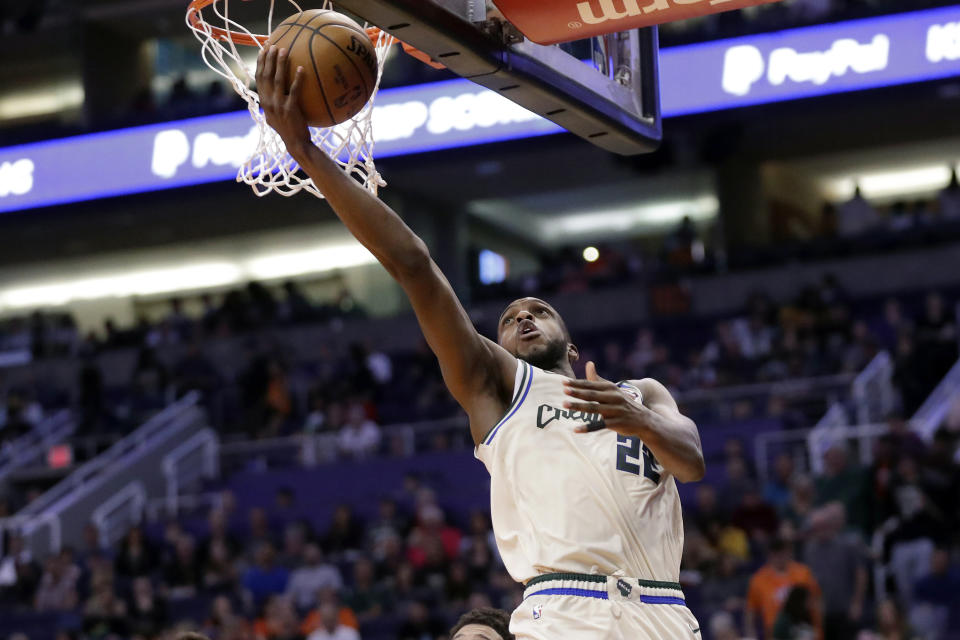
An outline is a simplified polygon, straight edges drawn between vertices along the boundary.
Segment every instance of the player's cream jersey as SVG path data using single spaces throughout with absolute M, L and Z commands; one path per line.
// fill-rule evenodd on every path
M 519 361 L 512 404 L 499 423 L 493 427 L 474 452 L 491 474 L 491 515 L 498 548 L 507 569 L 514 579 L 523 583 L 541 573 L 557 572 L 615 574 L 660 581 L 677 582 L 683 544 L 683 531 L 680 501 L 674 478 L 665 472 L 639 439 L 626 437 L 604 428 L 590 433 L 574 433 L 575 426 L 602 420 L 600 416 L 564 409 L 563 377 Z M 630 385 L 620 384 L 639 399 L 639 391 Z

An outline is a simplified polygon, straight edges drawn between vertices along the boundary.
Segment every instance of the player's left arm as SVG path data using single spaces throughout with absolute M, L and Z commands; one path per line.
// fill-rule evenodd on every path
M 599 377 L 593 363 L 589 362 L 586 367 L 587 378 L 582 380 L 564 380 L 565 392 L 572 398 L 564 404 L 568 409 L 601 414 L 604 423 L 598 428 L 608 428 L 622 435 L 639 438 L 649 449 L 663 468 L 681 482 L 700 481 L 705 475 L 705 465 L 698 429 L 693 421 L 680 413 L 676 401 L 662 384 L 650 378 L 630 381 L 642 394 L 642 401 L 638 401 L 614 383 Z M 594 429 L 585 426 L 577 430 L 584 432 Z

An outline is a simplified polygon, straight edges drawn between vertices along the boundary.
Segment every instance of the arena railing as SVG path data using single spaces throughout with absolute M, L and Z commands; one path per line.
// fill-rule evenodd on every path
M 189 443 L 201 451 L 208 445 L 194 435 L 207 429 L 205 416 L 198 406 L 199 394 L 191 393 L 160 412 L 135 431 L 86 464 L 32 502 L 13 517 L 0 520 L 0 529 L 23 536 L 36 557 L 59 550 L 63 544 L 79 543 L 83 527 L 93 518 L 108 529 L 101 533 L 104 544 L 114 542 L 116 534 L 138 520 L 148 498 L 169 495 L 164 467 L 175 472 L 187 461 L 193 464 L 185 445 Z
M 958 360 L 911 418 L 912 427 L 925 441 L 931 441 L 937 430 L 942 426 L 949 411 L 954 402 L 960 402 L 960 360 Z
M 64 409 L 55 413 L 34 426 L 31 430 L 0 449 L 0 487 L 15 472 L 28 466 L 36 464 L 41 461 L 51 446 L 65 441 L 73 434 L 76 428 L 76 422 L 69 410 Z
M 723 419 L 733 413 L 733 406 L 737 401 L 766 400 L 775 396 L 787 401 L 790 406 L 806 409 L 810 404 L 818 407 L 847 397 L 856 374 L 850 373 L 840 373 L 822 376 L 684 391 L 676 393 L 676 400 L 684 411 L 694 415 L 702 412 L 709 411 L 718 418 Z
M 850 423 L 848 411 L 839 395 L 832 399 L 826 412 L 813 427 L 761 433 L 754 440 L 754 455 L 758 473 L 763 481 L 769 477 L 771 453 L 775 448 L 787 453 L 793 458 L 795 468 L 801 471 L 819 473 L 823 471 L 823 455 L 837 438 L 841 437 Z M 862 371 L 854 376 L 848 376 L 847 388 L 851 412 L 858 422 L 869 423 L 884 419 L 895 403 L 895 391 L 892 384 L 893 362 L 888 353 L 884 351 L 878 354 Z

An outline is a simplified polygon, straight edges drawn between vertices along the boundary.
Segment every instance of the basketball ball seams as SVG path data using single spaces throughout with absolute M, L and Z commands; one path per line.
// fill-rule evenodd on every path
M 360 77 L 360 80 L 363 84 L 364 91 L 368 96 L 367 83 L 362 70 L 357 64 L 351 55 L 346 51 L 340 47 L 340 45 L 333 40 L 322 33 L 318 30 L 314 35 L 318 35 L 326 40 L 334 47 L 347 59 L 357 72 Z M 311 57 L 313 56 L 313 52 L 311 48 Z
M 311 33 L 309 43 L 308 42 L 310 60 L 314 71 L 316 82 L 328 114 L 331 123 L 335 123 L 336 119 L 331 108 L 330 104 L 323 86 L 323 82 L 320 76 L 313 45 L 313 39 L 317 36 L 317 32 Z
M 344 24 L 334 23 L 326 23 L 328 24 L 321 25 L 316 29 L 321 30 L 327 27 L 340 27 L 348 30 L 363 36 L 364 40 L 370 40 L 369 35 L 363 30 L 352 27 Z M 370 41 L 372 46 L 371 55 L 374 61 L 377 59 L 376 54 L 376 44 Z M 376 75 L 378 71 L 376 65 L 375 61 L 374 64 L 370 69 L 371 74 Z

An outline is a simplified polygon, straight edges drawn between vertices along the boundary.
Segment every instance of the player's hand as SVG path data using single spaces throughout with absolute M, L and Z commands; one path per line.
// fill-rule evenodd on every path
M 289 151 L 293 153 L 304 143 L 311 144 L 309 130 L 299 102 L 301 87 L 304 75 L 303 67 L 297 67 L 292 84 L 289 83 L 288 51 L 272 45 L 261 49 L 257 61 L 256 81 L 260 102 L 268 125 L 278 133 Z
M 656 415 L 630 394 L 612 382 L 597 376 L 595 364 L 591 361 L 586 364 L 586 379 L 564 379 L 564 390 L 567 395 L 577 399 L 564 402 L 564 407 L 572 410 L 598 414 L 604 419 L 602 424 L 580 426 L 575 429 L 579 434 L 608 428 L 622 435 L 637 436 L 641 430 L 652 422 Z

